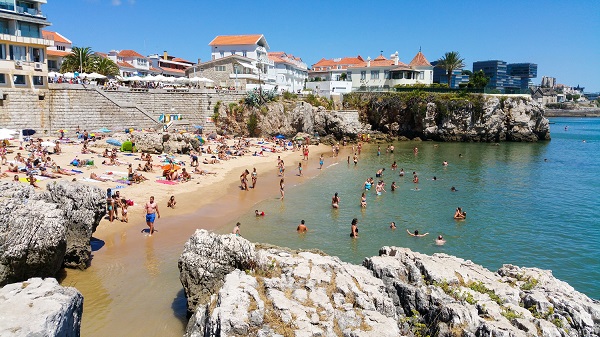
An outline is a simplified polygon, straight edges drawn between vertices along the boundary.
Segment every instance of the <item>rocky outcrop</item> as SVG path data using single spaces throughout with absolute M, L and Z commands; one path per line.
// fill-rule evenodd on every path
M 22 281 L 30 277 L 54 277 L 61 267 L 86 268 L 91 258 L 90 238 L 101 218 L 105 215 L 105 194 L 101 189 L 81 184 L 62 182 L 47 184 L 47 191 L 36 194 L 32 186 L 3 181 L 0 185 L 0 284 Z
M 91 248 L 90 241 L 93 233 L 106 213 L 106 193 L 100 188 L 83 184 L 60 181 L 47 184 L 46 191 L 36 195 L 34 198 L 58 205 L 59 208 L 63 210 L 66 222 L 66 233 L 67 245 L 63 263 L 65 267 L 85 269 L 88 265 L 91 259 Z
M 530 99 L 521 97 L 514 98 L 497 97 L 493 96 L 485 99 L 482 109 L 484 111 L 479 115 L 473 113 L 472 107 L 465 109 L 458 109 L 440 118 L 435 103 L 428 103 L 425 121 L 424 137 L 431 139 L 445 141 L 463 141 L 461 140 L 488 142 L 509 141 L 528 142 L 550 139 L 549 128 L 549 122 L 544 116 L 544 111 L 541 105 Z
M 134 132 L 129 134 L 123 133 L 115 133 L 110 137 L 121 142 L 129 140 L 133 142 L 138 152 L 143 152 L 156 154 L 167 153 L 172 153 L 187 154 L 192 150 L 199 150 L 200 142 L 194 134 L 186 133 L 181 134 L 172 132 L 171 133 L 163 132 Z
M 80 329 L 83 306 L 83 296 L 74 288 L 60 286 L 54 278 L 31 278 L 26 281 L 7 285 L 0 289 L 0 336 L 47 336 L 76 337 L 80 336 Z
M 20 199 L 13 198 L 2 202 L 0 206 L 0 285 L 25 280 L 31 277 L 41 277 L 54 276 L 60 270 L 66 250 L 66 239 L 67 223 L 62 210 L 58 209 L 57 205 L 38 200 Z
M 553 277 L 550 271 L 506 265 L 494 273 L 474 263 L 444 254 L 424 255 L 403 248 L 383 247 L 378 256 L 365 259 L 362 266 L 352 265 L 318 252 L 296 251 L 276 247 L 256 246 L 251 254 L 253 244 L 232 235 L 216 236 L 205 231 L 197 231 L 187 244 L 179 264 L 182 282 L 187 295 L 196 297 L 188 309 L 194 312 L 188 324 L 186 336 L 216 336 L 239 335 L 262 336 L 278 335 L 289 336 L 396 336 L 400 335 L 419 336 L 600 336 L 600 304 Z M 220 265 L 223 258 L 229 266 L 214 273 L 219 282 L 210 282 L 211 272 L 207 265 Z M 232 268 L 238 252 L 245 262 L 243 268 Z M 207 284 L 208 287 L 190 288 L 189 284 Z M 223 270 L 233 270 L 224 276 Z

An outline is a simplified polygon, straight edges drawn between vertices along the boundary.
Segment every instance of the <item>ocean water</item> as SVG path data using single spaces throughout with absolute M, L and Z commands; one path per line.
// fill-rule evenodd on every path
M 393 154 L 387 153 L 383 144 L 381 156 L 377 156 L 377 146 L 367 145 L 360 154 L 358 165 L 347 164 L 348 149 L 341 158 L 325 157 L 324 172 L 300 185 L 287 188 L 284 202 L 275 197 L 261 202 L 255 207 L 266 212 L 266 217 L 254 217 L 252 213 L 241 217 L 243 236 L 252 241 L 305 249 L 318 248 L 347 262 L 360 263 L 365 257 L 377 255 L 380 247 L 388 245 L 407 247 L 415 251 L 430 254 L 441 252 L 461 257 L 495 270 L 505 263 L 552 270 L 554 275 L 592 298 L 600 299 L 600 118 L 553 118 L 551 128 L 552 140 L 548 142 L 487 144 L 469 143 L 397 142 Z M 387 191 L 380 196 L 375 195 L 374 189 L 367 193 L 368 208 L 362 209 L 359 203 L 366 177 L 374 177 L 378 168 L 385 168 L 384 177 Z M 349 238 L 351 219 L 357 217 L 359 222 L 359 239 Z M 456 207 L 462 207 L 468 214 L 467 220 L 459 221 L 452 219 Z M 298 234 L 295 229 L 300 220 L 305 220 L 309 230 L 307 234 Z M 331 209 L 331 198 L 336 191 L 341 199 L 340 209 Z M 406 229 L 431 234 L 420 238 L 408 236 Z M 443 247 L 434 244 L 437 235 L 443 235 L 447 242 Z M 417 192 L 411 179 L 414 170 L 420 178 Z M 397 161 L 398 171 L 391 171 L 392 161 Z M 391 193 L 390 186 L 395 181 L 399 188 Z M 388 228 L 391 221 L 396 221 L 397 230 Z M 399 177 L 398 170 L 404 167 L 405 177 Z M 417 155 L 412 154 L 415 145 L 419 150 Z M 454 185 L 458 192 L 449 191 Z M 442 166 L 443 161 L 448 161 L 448 166 Z

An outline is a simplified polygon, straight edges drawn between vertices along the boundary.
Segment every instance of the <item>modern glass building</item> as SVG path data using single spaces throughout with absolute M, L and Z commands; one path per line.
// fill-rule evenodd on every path
M 46 4 L 47 0 L 0 0 L 0 87 L 21 88 L 47 87 L 47 63 L 46 52 L 47 46 L 53 45 L 53 41 L 43 39 L 42 29 L 50 24 L 41 11 L 42 4 Z
M 436 66 L 438 63 L 438 61 L 429 62 L 434 66 L 433 71 L 433 83 L 446 84 L 448 82 L 446 69 L 441 68 Z M 450 88 L 459 88 L 459 85 L 464 83 L 465 84 L 469 82 L 469 75 L 462 75 L 462 69 L 457 69 L 452 72 L 451 83 Z
M 505 93 L 509 93 L 521 91 L 528 89 L 529 85 L 530 79 L 537 77 L 537 64 L 531 63 L 520 63 L 508 64 L 504 61 L 500 60 L 490 60 L 486 61 L 478 61 L 473 63 L 473 71 L 474 73 L 482 70 L 484 73 L 490 80 L 487 87 L 490 88 L 499 90 Z

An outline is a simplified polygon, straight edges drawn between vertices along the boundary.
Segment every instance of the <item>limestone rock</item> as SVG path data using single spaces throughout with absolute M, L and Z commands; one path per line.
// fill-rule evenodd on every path
M 38 200 L 12 198 L 0 202 L 0 285 L 25 280 L 31 277 L 45 277 L 54 276 L 61 268 L 66 248 L 66 221 L 63 210 L 59 209 L 57 205 Z
M 64 211 L 67 229 L 66 236 L 67 241 L 66 254 L 64 258 L 64 266 L 71 268 L 79 268 L 83 269 L 87 267 L 91 258 L 91 250 L 90 241 L 93 233 L 106 213 L 106 192 L 99 188 L 79 183 L 75 183 L 60 181 L 47 184 L 46 191 L 37 195 L 33 198 L 56 204 Z
M 362 266 L 352 265 L 318 252 L 297 251 L 265 245 L 256 247 L 245 240 L 231 235 L 219 236 L 198 230 L 188 243 L 180 261 L 181 279 L 187 294 L 197 306 L 187 328 L 186 337 L 239 335 L 260 336 L 397 336 L 402 335 L 461 336 L 598 336 L 600 332 L 600 304 L 553 277 L 550 271 L 506 265 L 496 272 L 492 272 L 472 262 L 444 254 L 426 255 L 395 247 L 383 247 L 378 256 L 365 259 Z M 201 280 L 202 286 L 189 287 L 190 280 Z M 241 268 L 232 268 L 236 263 L 246 265 Z M 241 259 L 244 263 L 234 262 Z
M 186 243 L 183 252 L 179 259 L 178 264 L 180 272 L 180 279 L 187 297 L 188 311 L 192 312 L 200 303 L 206 303 L 212 294 L 217 292 L 223 283 L 226 275 L 236 269 L 246 270 L 250 268 L 255 255 L 254 246 L 246 240 L 236 235 L 218 235 L 202 230 L 197 230 L 193 236 Z
M 60 286 L 54 278 L 31 278 L 26 281 L 7 285 L 0 289 L 0 336 L 47 336 L 76 337 L 80 336 L 80 329 L 83 306 L 83 296 L 74 288 Z

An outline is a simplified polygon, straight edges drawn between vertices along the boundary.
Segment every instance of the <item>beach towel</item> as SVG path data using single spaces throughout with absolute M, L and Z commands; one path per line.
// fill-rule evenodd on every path
M 110 175 L 127 176 L 128 174 L 127 172 L 117 171 L 109 171 L 105 172 L 105 174 Z
M 117 186 L 113 188 L 113 190 L 118 189 L 126 188 L 128 186 L 124 185 L 117 185 Z
M 79 171 L 79 170 L 72 169 L 71 172 L 78 173 L 79 174 L 83 173 L 83 171 Z
M 135 154 L 129 153 L 126 153 L 122 155 L 126 156 L 137 156 Z
M 156 180 L 157 183 L 160 183 L 168 185 L 175 185 L 178 183 L 174 181 L 164 180 Z
M 95 183 L 100 183 L 101 181 L 96 180 L 89 178 L 81 178 L 82 181 L 90 182 Z
M 116 182 L 122 184 L 130 185 L 131 183 L 131 181 L 124 179 L 121 179 L 117 180 L 113 180 Z

